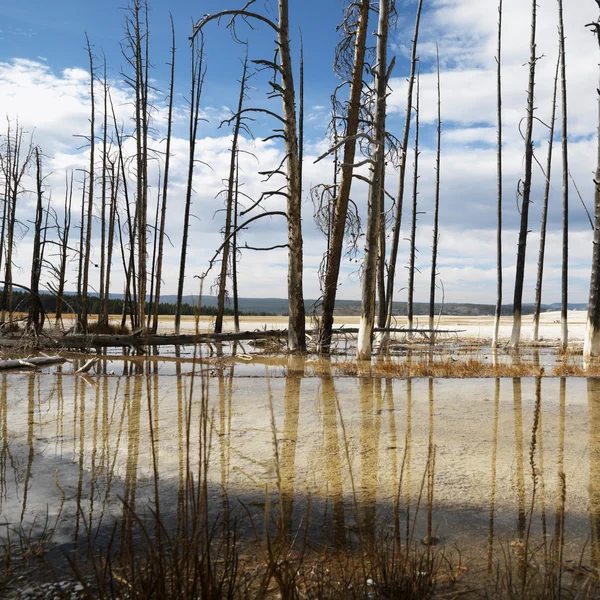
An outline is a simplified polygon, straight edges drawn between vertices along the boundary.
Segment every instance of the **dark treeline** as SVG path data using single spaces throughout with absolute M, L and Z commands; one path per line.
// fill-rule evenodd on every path
M 202 316 L 217 316 L 218 307 L 202 305 L 199 311 L 198 306 L 183 302 L 181 306 L 181 314 L 185 316 L 194 316 L 198 314 Z M 135 306 L 130 303 L 125 303 L 123 299 L 111 298 L 108 301 L 108 310 L 110 315 L 117 315 L 128 314 L 135 310 Z M 13 291 L 12 298 L 14 313 L 28 312 L 31 298 L 29 292 Z M 54 295 L 47 293 L 39 293 L 38 297 L 40 301 L 38 305 L 48 314 L 55 314 L 60 300 Z M 61 300 L 63 308 L 62 315 L 77 314 L 80 308 L 77 303 L 77 295 L 65 295 Z M 98 315 L 103 308 L 103 304 L 97 295 L 89 295 L 87 299 L 88 316 Z M 159 315 L 175 316 L 177 309 L 177 305 L 173 303 L 161 302 L 159 308 Z M 252 311 L 239 311 L 240 316 L 269 316 L 273 313 Z M 225 306 L 222 313 L 226 316 L 234 316 L 234 310 Z M 8 308 L 2 303 L 2 299 L 0 295 L 0 311 Z M 146 309 L 149 310 L 149 303 L 146 303 Z

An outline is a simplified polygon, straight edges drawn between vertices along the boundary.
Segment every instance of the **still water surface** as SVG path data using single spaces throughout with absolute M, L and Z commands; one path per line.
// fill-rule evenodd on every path
M 46 522 L 56 530 L 50 544 L 64 550 L 92 542 L 100 548 L 117 518 L 127 515 L 124 504 L 145 515 L 155 508 L 155 470 L 161 513 L 168 528 L 178 527 L 188 471 L 201 479 L 205 460 L 207 489 L 212 515 L 244 514 L 263 524 L 266 510 L 289 536 L 308 523 L 310 543 L 346 546 L 359 536 L 373 537 L 383 532 L 420 542 L 429 532 L 446 548 L 460 548 L 470 560 L 491 560 L 529 533 L 547 553 L 560 536 L 564 492 L 564 555 L 578 561 L 583 547 L 588 561 L 597 564 L 600 526 L 600 380 L 562 378 L 409 380 L 304 376 L 303 363 L 293 363 L 286 378 L 272 376 L 280 367 L 262 367 L 263 376 L 238 374 L 235 364 L 191 376 L 190 369 L 177 363 L 154 374 L 152 365 L 145 374 L 78 376 L 59 372 L 7 373 L 0 375 L 0 537 L 21 528 L 39 536 Z M 242 524 L 240 534 L 251 536 L 251 523 Z

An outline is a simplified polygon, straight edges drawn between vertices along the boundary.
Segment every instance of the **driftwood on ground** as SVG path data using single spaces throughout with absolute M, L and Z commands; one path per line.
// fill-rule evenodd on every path
M 34 357 L 18 359 L 14 359 L 0 360 L 0 371 L 4 370 L 28 368 L 35 368 L 60 364 L 65 363 L 66 359 L 59 356 L 51 356 L 47 357 L 43 356 L 41 357 Z
M 288 334 L 287 328 L 280 330 L 267 330 L 233 333 L 209 333 L 170 335 L 143 334 L 139 335 L 110 335 L 80 334 L 50 337 L 40 337 L 35 344 L 38 348 L 86 349 L 91 348 L 160 346 L 169 345 L 192 345 L 200 343 L 256 340 L 272 338 L 287 338 Z M 8 336 L 0 338 L 0 347 L 19 347 L 24 345 L 24 341 L 21 337 Z M 376 328 L 374 332 L 417 333 L 431 333 L 432 329 Z M 358 334 L 358 328 L 341 328 L 332 331 L 333 335 Z M 436 333 L 457 333 L 461 330 L 436 330 Z M 316 335 L 317 331 L 308 331 L 309 335 Z M 32 339 L 27 339 L 28 344 L 32 343 Z

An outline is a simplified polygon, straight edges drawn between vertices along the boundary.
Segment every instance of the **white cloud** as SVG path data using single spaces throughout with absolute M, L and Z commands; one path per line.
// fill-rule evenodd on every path
M 442 65 L 442 103 L 443 139 L 439 269 L 448 301 L 493 302 L 495 297 L 496 127 L 496 3 L 479 0 L 433 0 L 424 17 L 419 55 L 422 61 L 421 92 L 423 135 L 419 197 L 418 243 L 419 251 L 416 299 L 426 300 L 428 292 L 435 167 L 436 78 L 434 70 L 435 44 L 438 40 Z M 31 133 L 46 155 L 45 169 L 58 213 L 63 200 L 65 171 L 76 170 L 79 189 L 89 158 L 84 139 L 72 136 L 89 134 L 89 74 L 77 67 L 56 73 L 48 63 L 37 60 L 15 59 L 0 63 L 0 112 L 18 120 Z M 518 219 L 516 189 L 523 172 L 523 141 L 518 127 L 525 113 L 529 32 L 529 4 L 518 0 L 505 0 L 503 69 L 505 225 L 504 244 L 505 302 L 511 302 Z M 598 49 L 596 40 L 583 26 L 594 17 L 594 4 L 572 3 L 566 10 L 571 171 L 591 209 L 596 155 Z M 229 172 L 231 128 L 216 128 L 232 111 L 221 101 L 201 109 L 211 125 L 201 124 L 194 187 L 186 293 L 195 292 L 197 283 L 191 276 L 203 272 L 221 239 L 223 197 L 219 195 Z M 165 294 L 176 289 L 187 170 L 188 142 L 184 138 L 187 120 L 185 104 L 179 95 L 175 113 L 178 136 L 173 139 L 167 230 L 174 247 L 165 248 Z M 267 253 L 243 250 L 240 271 L 240 294 L 248 296 L 286 296 L 286 250 Z M 539 10 L 538 44 L 537 115 L 542 122 L 549 119 L 557 47 L 556 10 Z M 285 154 L 277 143 L 242 139 L 243 156 L 240 172 L 243 193 L 253 198 L 283 182 L 267 182 L 261 173 L 279 164 Z M 571 204 L 571 301 L 586 301 L 591 247 L 589 225 L 573 189 Z M 320 102 L 313 102 L 307 117 L 312 126 L 304 168 L 306 197 L 311 184 L 331 181 L 331 161 L 324 160 L 315 165 L 313 161 L 329 147 L 325 131 L 329 115 L 327 91 Z M 545 299 L 556 302 L 560 293 L 560 157 L 556 153 L 553 165 L 556 174 L 551 191 Z M 316 274 L 326 245 L 312 223 L 312 205 L 304 202 L 305 295 L 312 298 L 321 295 Z M 533 300 L 539 224 L 544 179 L 536 168 L 533 192 L 525 301 Z M 279 217 L 255 223 L 241 238 L 252 247 L 286 243 L 285 225 Z M 406 73 L 396 67 L 389 100 L 391 129 L 401 127 L 406 101 Z M 118 122 L 131 131 L 130 92 L 117 81 L 110 81 Z M 356 262 L 343 261 L 339 298 L 359 298 L 360 292 Z M 151 148 L 157 157 L 164 155 L 165 102 L 157 94 Z M 406 57 L 413 25 L 403 12 L 395 49 Z M 537 160 L 546 165 L 547 129 L 538 122 L 535 130 Z M 408 241 L 401 240 L 397 288 L 405 287 Z M 154 219 L 159 160 L 152 162 L 149 219 Z M 366 187 L 359 181 L 351 194 L 365 219 Z M 411 187 L 409 174 L 404 209 L 402 239 L 408 235 Z M 286 199 L 278 195 L 264 202 L 267 210 L 283 210 Z M 24 241 L 17 257 L 25 277 L 29 252 Z M 121 291 L 122 279 L 119 255 L 115 256 L 115 290 Z M 387 189 L 395 195 L 397 173 L 388 173 Z M 26 221 L 32 204 L 24 196 L 21 216 Z M 94 241 L 94 261 L 98 261 L 100 245 L 97 235 Z M 126 152 L 133 153 L 133 140 L 125 141 Z M 77 189 L 74 204 L 79 205 L 81 190 Z

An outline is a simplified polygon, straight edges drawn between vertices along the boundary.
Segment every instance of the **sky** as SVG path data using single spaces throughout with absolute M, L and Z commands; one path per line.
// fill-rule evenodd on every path
M 419 47 L 422 128 L 418 198 L 416 301 L 427 301 L 429 292 L 435 170 L 436 87 L 435 60 L 437 42 L 441 61 L 442 143 L 438 296 L 449 302 L 494 303 L 496 291 L 496 84 L 497 2 L 488 0 L 425 0 Z M 118 118 L 131 129 L 130 91 L 122 80 L 126 65 L 121 51 L 126 0 L 106 0 L 100 4 L 75 0 L 30 0 L 26 3 L 0 2 L 0 114 L 19 122 L 43 151 L 47 190 L 58 207 L 63 201 L 65 173 L 73 169 L 79 190 L 90 152 L 81 136 L 88 134 L 90 101 L 85 33 L 90 37 L 99 74 L 104 55 Z M 222 188 L 228 172 L 231 128 L 221 122 L 232 115 L 238 96 L 244 46 L 233 40 L 224 22 L 212 22 L 205 31 L 206 73 L 201 104 L 203 118 L 199 130 L 185 293 L 197 293 L 198 280 L 221 241 L 220 229 L 224 221 Z M 593 234 L 575 186 L 591 212 L 593 208 L 593 177 L 597 153 L 597 119 L 598 43 L 585 25 L 599 16 L 594 0 L 565 3 L 570 167 L 570 302 L 587 302 Z M 290 0 L 290 28 L 294 63 L 299 64 L 300 37 L 304 46 L 306 115 L 303 220 L 305 263 L 304 283 L 306 299 L 321 296 L 318 274 L 326 241 L 314 224 L 310 187 L 333 180 L 331 161 L 314 162 L 330 145 L 328 133 L 332 92 L 340 82 L 331 69 L 345 0 Z M 224 9 L 242 7 L 242 0 L 150 1 L 150 53 L 154 104 L 152 149 L 163 150 L 171 39 L 169 10 L 176 28 L 176 107 L 167 226 L 169 241 L 165 250 L 164 294 L 175 294 L 181 245 L 188 144 L 186 135 L 190 71 L 189 39 L 193 22 Z M 504 206 L 503 258 L 504 303 L 512 302 L 519 219 L 518 186 L 524 175 L 524 124 L 529 53 L 530 4 L 521 0 L 504 0 L 503 70 Z M 539 0 L 535 140 L 536 158 L 545 170 L 554 76 L 558 51 L 557 0 Z M 406 91 L 416 0 L 397 0 L 398 19 L 391 32 L 389 57 L 396 56 L 388 101 L 388 131 L 401 138 L 406 108 Z M 282 249 L 267 253 L 241 250 L 239 293 L 245 297 L 285 297 L 287 293 L 287 252 Z M 279 163 L 285 155 L 277 141 L 263 141 L 277 125 L 262 114 L 250 125 L 255 138 L 244 136 L 241 169 L 244 194 L 256 199 L 268 186 L 260 173 Z M 559 107 L 553 166 L 543 301 L 549 304 L 560 300 L 561 214 L 560 111 Z M 533 302 L 544 182 L 543 169 L 535 166 L 530 217 L 524 302 Z M 256 221 L 241 239 L 250 246 L 285 244 L 286 228 L 280 217 Z M 266 27 L 238 25 L 237 35 L 248 42 L 250 60 L 273 57 L 273 32 Z M 343 261 L 338 298 L 360 299 L 360 253 Z M 265 73 L 254 75 L 247 105 L 280 111 L 280 101 L 267 99 Z M 408 173 L 398 265 L 407 266 L 412 175 Z M 32 242 L 26 234 L 18 244 L 15 281 L 27 284 Z M 365 224 L 366 187 L 357 181 L 351 193 Z M 33 218 L 33 197 L 25 192 L 20 203 L 19 218 L 26 223 Z M 407 268 L 399 268 L 395 298 L 406 300 Z M 258 0 L 252 9 L 275 19 L 276 1 Z M 399 175 L 389 163 L 386 190 L 395 197 Z M 157 198 L 158 164 L 151 164 L 150 198 Z M 115 263 L 114 292 L 122 292 L 122 269 Z M 274 198 L 264 206 L 273 210 L 283 209 L 282 199 Z M 94 237 L 92 262 L 99 262 L 100 241 Z M 67 288 L 75 289 L 75 261 Z M 411 171 L 414 157 L 411 149 L 408 164 Z M 377 28 L 374 13 L 369 29 Z M 97 281 L 97 268 L 92 274 L 92 285 Z

